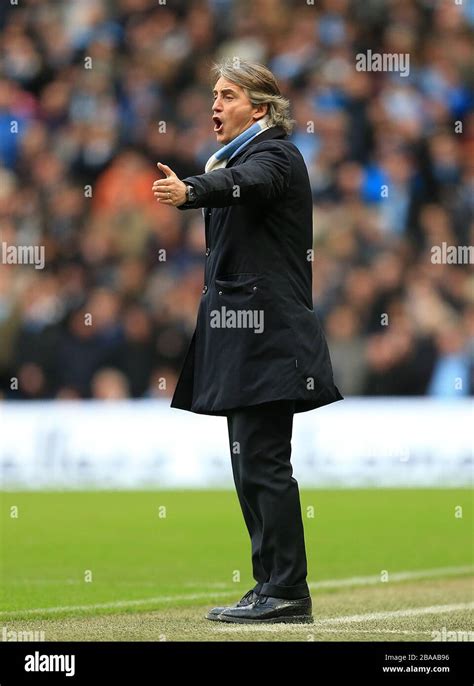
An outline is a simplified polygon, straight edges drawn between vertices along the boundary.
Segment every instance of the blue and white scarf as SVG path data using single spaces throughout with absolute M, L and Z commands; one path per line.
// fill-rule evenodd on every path
M 266 115 L 240 134 L 210 157 L 205 166 L 205 174 L 216 169 L 226 167 L 227 163 L 231 159 L 253 139 L 265 130 L 272 126 L 268 120 L 268 116 Z

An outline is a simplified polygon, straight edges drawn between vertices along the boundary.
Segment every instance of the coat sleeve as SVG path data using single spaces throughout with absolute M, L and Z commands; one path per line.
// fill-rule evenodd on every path
M 218 169 L 202 175 L 191 176 L 181 180 L 185 183 L 192 185 L 196 192 L 196 200 L 182 205 L 177 209 L 185 209 L 205 207 L 221 207 L 251 203 L 267 203 L 282 196 L 288 188 L 291 170 L 291 165 L 289 156 L 282 146 L 267 144 L 249 155 L 248 159 L 242 163 L 229 168 Z

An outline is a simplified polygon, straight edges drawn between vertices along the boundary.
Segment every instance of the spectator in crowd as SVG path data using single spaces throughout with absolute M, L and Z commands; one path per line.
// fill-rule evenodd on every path
M 18 5 L 3 3 L 0 13 L 0 399 L 170 397 L 192 333 L 201 292 L 204 258 L 204 228 L 201 210 L 179 213 L 155 202 L 149 190 L 157 174 L 156 161 L 165 160 L 180 178 L 202 173 L 204 163 L 217 148 L 209 124 L 212 101 L 208 75 L 211 62 L 234 55 L 268 64 L 292 103 L 296 125 L 291 136 L 308 165 L 314 204 L 313 295 L 329 340 L 336 382 L 344 395 L 472 395 L 474 279 L 467 263 L 435 263 L 432 247 L 473 244 L 474 142 L 471 47 L 474 14 L 468 3 L 323 0 L 312 5 L 293 0 L 260 0 L 250 3 L 219 0 L 157 4 L 155 0 L 83 0 L 79 2 L 23 0 Z M 356 57 L 369 51 L 410 56 L 408 72 L 358 70 Z M 6 246 L 44 247 L 45 269 L 4 259 Z

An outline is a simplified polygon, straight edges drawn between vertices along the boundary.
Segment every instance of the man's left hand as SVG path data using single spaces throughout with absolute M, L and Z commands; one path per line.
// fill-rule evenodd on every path
M 161 203 L 178 207 L 186 202 L 186 186 L 168 166 L 161 163 L 157 163 L 158 168 L 166 175 L 166 178 L 157 180 L 153 183 L 152 189 L 157 201 Z

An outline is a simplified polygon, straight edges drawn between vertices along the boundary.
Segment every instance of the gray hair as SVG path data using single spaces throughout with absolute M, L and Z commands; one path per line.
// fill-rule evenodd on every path
M 251 62 L 235 57 L 213 65 L 211 72 L 216 79 L 223 77 L 243 88 L 252 105 L 268 104 L 267 116 L 271 126 L 279 126 L 284 129 L 287 134 L 291 133 L 295 120 L 290 118 L 290 105 L 289 100 L 282 96 L 274 74 L 263 64 Z

